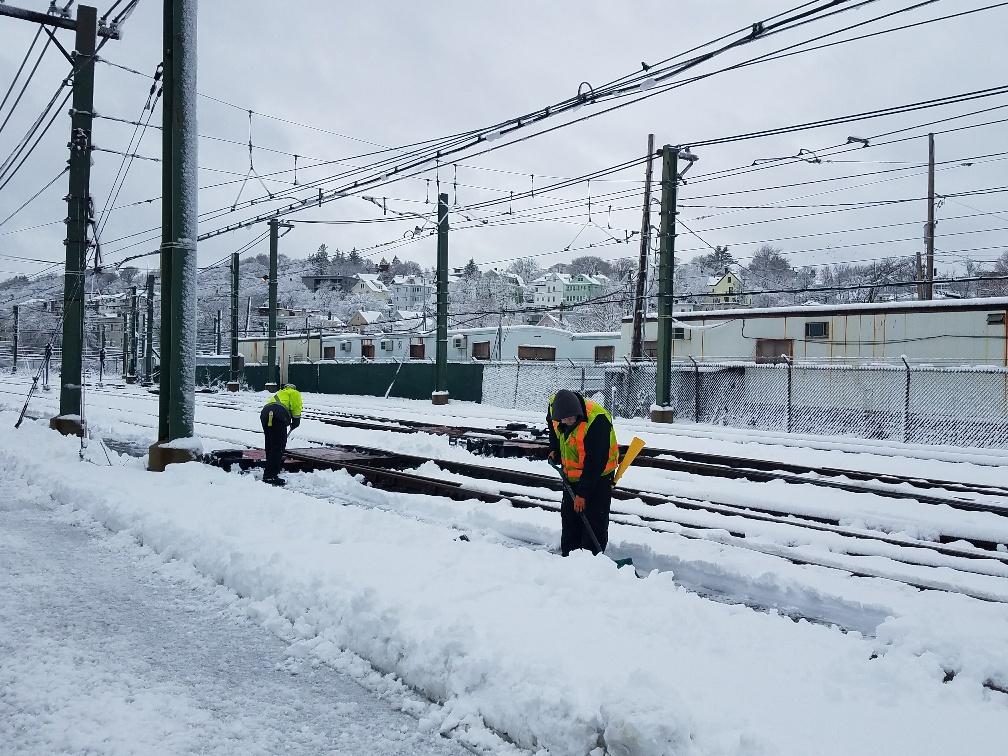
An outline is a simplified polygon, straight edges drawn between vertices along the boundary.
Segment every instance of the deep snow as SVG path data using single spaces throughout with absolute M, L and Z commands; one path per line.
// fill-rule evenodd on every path
M 404 512 L 338 505 L 296 492 L 267 488 L 253 478 L 188 463 L 156 475 L 142 470 L 138 461 L 115 457 L 111 467 L 91 448 L 95 465 L 77 460 L 77 440 L 60 438 L 33 421 L 14 433 L 12 413 L 0 413 L 0 461 L 4 487 L 30 490 L 30 497 L 69 507 L 230 589 L 267 626 L 295 640 L 292 652 L 305 658 L 332 658 L 347 649 L 442 704 L 419 711 L 424 725 L 471 733 L 470 738 L 492 744 L 480 727 L 482 721 L 529 749 L 546 748 L 556 754 L 585 754 L 604 739 L 611 753 L 653 754 L 850 753 L 1000 753 L 1008 733 L 1008 698 L 980 686 L 988 669 L 1006 667 L 1002 609 L 959 597 L 927 600 L 935 606 L 880 625 L 877 638 L 707 600 L 683 589 L 667 570 L 641 580 L 603 560 L 580 554 L 564 561 L 542 549 L 520 548 L 494 537 L 459 542 L 452 527 L 408 516 L 413 497 L 400 497 Z M 370 491 L 348 476 L 330 476 L 323 486 L 352 500 Z M 907 592 L 875 587 L 884 581 L 867 581 L 866 596 L 903 596 L 902 609 L 913 604 Z M 960 653 L 968 662 L 952 682 L 943 684 L 948 656 Z M 959 620 L 975 627 L 980 648 L 962 648 Z M 776 561 L 762 561 L 762 568 L 791 581 L 797 575 Z M 821 573 L 828 587 L 843 577 L 828 570 L 805 569 L 808 580 Z M 935 649 L 921 639 L 941 639 L 948 630 L 952 646 Z M 674 536 L 654 534 L 653 544 L 679 544 Z M 852 601 L 863 581 L 847 581 Z M 706 544 L 712 555 L 726 547 Z

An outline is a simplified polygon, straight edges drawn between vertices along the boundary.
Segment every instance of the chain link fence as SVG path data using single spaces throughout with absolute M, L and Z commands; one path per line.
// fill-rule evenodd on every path
M 884 439 L 914 443 L 983 447 L 1008 446 L 1008 369 L 982 366 L 954 368 L 928 366 L 726 362 L 676 362 L 671 367 L 671 402 L 677 421 L 799 433 Z M 483 402 L 502 408 L 545 409 L 550 397 L 560 388 L 574 389 L 603 403 L 616 417 L 647 418 L 655 398 L 656 372 L 654 363 L 593 364 L 514 362 L 486 364 L 483 376 Z

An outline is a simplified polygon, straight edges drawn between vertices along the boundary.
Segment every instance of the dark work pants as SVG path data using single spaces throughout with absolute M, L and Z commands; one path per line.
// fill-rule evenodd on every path
M 266 462 L 263 476 L 264 480 L 277 477 L 281 469 L 287 442 L 288 429 L 291 418 L 289 411 L 282 405 L 275 403 L 265 405 L 261 413 L 261 419 L 265 441 L 264 446 L 266 458 Z
M 612 486 L 611 478 L 607 477 L 602 479 L 586 499 L 585 514 L 603 551 L 607 545 Z M 575 512 L 571 497 L 565 492 L 561 508 L 561 522 L 562 528 L 560 549 L 563 556 L 567 556 L 572 550 L 585 549 L 598 553 L 579 513 Z

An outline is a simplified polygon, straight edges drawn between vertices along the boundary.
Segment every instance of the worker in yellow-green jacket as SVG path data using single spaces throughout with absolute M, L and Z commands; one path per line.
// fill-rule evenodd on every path
M 606 549 L 612 489 L 619 460 L 619 449 L 610 413 L 600 404 L 574 391 L 562 389 L 550 400 L 547 418 L 551 462 L 559 465 L 568 484 L 561 506 L 561 555 L 566 556 L 575 549 L 588 549 L 596 554 Z
M 293 430 L 299 426 L 302 412 L 302 396 L 293 384 L 283 384 L 261 411 L 261 418 L 265 441 L 264 447 L 266 458 L 263 481 L 275 485 L 284 485 L 285 481 L 279 477 L 288 438 L 288 429 Z

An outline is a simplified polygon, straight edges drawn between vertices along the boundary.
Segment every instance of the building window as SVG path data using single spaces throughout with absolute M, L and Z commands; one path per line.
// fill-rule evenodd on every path
M 651 359 L 656 359 L 657 355 L 657 340 L 644 340 L 642 344 L 642 351 L 644 356 Z
M 538 346 L 519 346 L 517 349 L 517 356 L 519 360 L 538 361 L 555 361 L 556 351 L 556 347 Z
M 1005 323 L 1005 312 L 995 312 L 993 313 L 987 313 L 987 325 L 997 325 Z
M 595 363 L 611 363 L 615 361 L 615 346 L 609 345 L 611 346 L 596 346 L 594 349 L 594 359 Z
M 473 342 L 471 355 L 474 360 L 490 360 L 490 341 L 482 341 L 480 342 Z
M 809 321 L 805 323 L 805 339 L 829 339 L 829 321 Z
M 793 357 L 793 339 L 780 339 L 758 338 L 756 339 L 755 362 L 760 363 L 780 363 L 785 361 L 784 356 L 790 359 Z
M 686 331 L 685 327 L 672 327 L 672 340 L 686 340 Z

